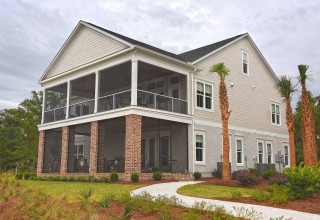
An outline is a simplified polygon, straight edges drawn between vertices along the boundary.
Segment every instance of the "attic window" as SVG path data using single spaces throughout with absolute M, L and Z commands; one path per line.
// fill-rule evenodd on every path
M 249 75 L 249 62 L 248 53 L 244 51 L 242 51 L 242 66 L 243 74 Z

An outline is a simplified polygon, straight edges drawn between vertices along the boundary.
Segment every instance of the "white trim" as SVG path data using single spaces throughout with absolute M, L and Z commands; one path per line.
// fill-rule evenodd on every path
M 289 138 L 289 136 L 287 135 L 282 134 L 272 133 L 268 131 L 263 131 L 257 130 L 254 128 L 245 128 L 236 126 L 228 125 L 229 130 L 233 130 L 242 132 L 253 133 L 261 135 L 266 135 L 272 137 Z M 203 125 L 208 126 L 219 128 L 222 128 L 222 125 L 223 124 L 210 121 L 199 120 L 195 119 L 195 124 Z
M 100 94 L 100 73 L 101 72 L 97 71 L 95 73 L 95 100 L 94 109 L 94 113 L 97 113 L 98 111 L 98 101 Z
M 271 146 L 271 159 L 270 164 L 272 164 L 274 163 L 273 152 L 273 142 L 271 141 L 266 141 L 266 145 L 265 143 L 266 147 L 266 163 L 268 163 L 269 165 L 268 160 L 268 155 L 269 157 L 268 150 L 268 144 L 272 145 Z
M 264 147 L 265 149 L 264 145 L 264 141 L 263 140 L 259 140 L 258 138 L 257 143 L 257 158 L 256 163 L 264 163 L 265 161 L 265 152 Z M 262 162 L 259 161 L 259 143 L 262 143 Z
M 67 95 L 66 110 L 66 119 L 70 118 L 69 117 L 69 114 L 70 110 L 69 112 L 70 102 L 71 87 L 71 83 L 69 79 L 67 82 Z
M 187 124 L 191 124 L 193 117 L 189 115 L 177 113 L 154 109 L 136 106 L 129 106 L 123 108 L 92 114 L 87 115 L 63 120 L 44 124 L 38 125 L 38 130 L 44 130 L 79 124 L 95 121 L 104 120 L 134 114 L 143 116 L 148 117 L 166 120 L 178 122 Z
M 195 109 L 201 110 L 205 111 L 214 112 L 214 92 L 213 85 L 214 87 L 213 83 L 210 83 L 196 79 L 195 82 L 195 88 L 194 92 L 195 96 Z M 203 98 L 203 103 L 204 107 L 201 107 L 197 106 L 197 83 L 202 83 L 204 87 L 203 86 L 204 91 Z M 205 86 L 207 85 L 211 86 L 212 91 L 211 104 L 211 109 L 209 109 L 205 107 L 206 105 L 205 87 Z
M 43 97 L 42 104 L 43 102 L 42 107 L 42 113 L 41 124 L 45 123 L 44 122 L 44 117 L 45 107 L 46 103 L 44 102 L 46 102 L 45 98 L 46 94 L 46 90 L 44 88 L 43 90 Z
M 192 120 L 192 125 L 191 138 L 192 144 L 191 142 L 192 150 L 192 173 L 196 172 L 195 171 L 195 159 L 196 161 L 195 156 L 195 135 L 194 124 L 194 120 Z
M 271 113 L 270 111 L 271 119 L 271 125 L 279 126 L 283 125 L 281 123 L 282 118 L 281 117 L 281 105 L 278 103 L 271 101 L 270 104 L 270 109 Z M 275 106 L 275 119 L 277 122 L 276 115 L 277 117 L 276 112 L 276 107 L 278 104 L 279 108 L 279 124 L 275 123 L 272 122 L 272 104 L 276 105 Z
M 236 159 L 236 165 L 237 167 L 241 167 L 244 166 L 244 138 L 239 136 L 235 136 L 235 143 Z M 238 154 L 237 145 L 237 141 L 240 140 L 241 140 L 242 146 L 242 152 L 241 150 L 242 154 L 242 163 L 238 163 L 238 157 L 237 152 Z
M 195 129 L 194 136 L 194 144 L 195 148 L 194 146 L 195 153 L 194 151 L 195 157 L 195 161 L 193 162 L 197 165 L 206 165 L 206 137 L 205 138 L 206 133 L 202 131 L 196 130 Z M 203 138 L 203 146 L 202 151 L 203 161 L 197 161 L 196 158 L 196 148 L 197 150 L 196 143 L 196 137 L 197 135 L 201 135 Z
M 284 163 L 285 161 L 285 147 L 289 148 L 288 149 L 288 165 L 285 164 L 285 168 L 289 168 L 291 165 L 291 155 L 290 148 L 288 143 L 284 143 L 283 145 L 284 157 Z
M 242 74 L 246 75 L 244 76 L 249 76 L 249 71 L 250 73 L 249 68 L 249 53 L 246 51 L 242 49 L 241 51 L 242 59 L 242 66 L 241 64 L 242 70 Z M 247 56 L 247 73 L 244 73 L 243 68 L 244 60 L 244 56 L 242 55 L 246 54 Z
M 138 62 L 136 58 L 135 51 L 132 55 L 131 64 L 131 104 L 132 106 L 136 106 L 137 104 L 137 93 L 138 75 Z

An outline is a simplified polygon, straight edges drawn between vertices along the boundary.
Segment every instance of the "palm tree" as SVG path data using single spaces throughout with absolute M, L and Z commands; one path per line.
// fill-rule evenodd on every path
M 313 113 L 310 103 L 307 87 L 306 89 L 306 82 L 307 80 L 311 80 L 310 76 L 307 74 L 309 67 L 308 65 L 302 65 L 298 65 L 298 67 L 300 76 L 298 78 L 300 84 L 302 88 L 302 96 L 301 94 L 302 100 L 302 128 L 301 132 L 304 137 L 302 137 L 304 157 L 304 162 L 306 166 L 312 166 L 317 164 L 318 162 L 317 150 L 316 146 L 316 142 L 315 127 Z
M 291 163 L 291 167 L 295 167 L 296 165 L 295 145 L 294 136 L 294 121 L 292 112 L 291 101 L 292 95 L 295 91 L 296 93 L 295 85 L 293 85 L 292 78 L 287 76 L 280 76 L 279 80 L 276 84 L 276 88 L 280 94 L 286 101 L 286 122 L 288 130 L 289 135 L 290 153 Z
M 228 124 L 228 120 L 230 116 L 231 111 L 229 111 L 229 106 L 227 90 L 225 83 L 225 79 L 226 75 L 228 75 L 230 71 L 224 64 L 225 63 L 219 63 L 214 65 L 210 68 L 210 72 L 216 73 L 218 74 L 220 78 L 219 95 L 220 107 L 222 122 L 223 144 L 223 160 L 222 179 L 225 180 L 230 180 L 230 173 L 229 154 L 229 145 Z

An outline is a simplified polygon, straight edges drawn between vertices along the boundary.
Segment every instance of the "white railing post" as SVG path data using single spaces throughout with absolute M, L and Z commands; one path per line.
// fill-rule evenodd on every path
M 94 113 L 97 113 L 98 111 L 98 100 L 100 93 L 99 95 L 100 91 L 100 73 L 101 72 L 97 71 L 95 73 L 95 94 L 94 109 Z
M 173 113 L 173 98 L 171 98 L 172 103 L 171 110 Z
M 138 75 L 138 62 L 136 58 L 135 51 L 132 57 L 132 61 L 131 66 L 132 64 L 131 77 L 131 105 L 137 105 L 137 93 Z
M 70 118 L 69 117 L 69 110 L 70 100 L 71 86 L 70 79 L 67 83 L 67 95 L 66 110 L 66 119 Z
M 46 102 L 45 98 L 46 94 L 46 90 L 44 88 L 43 93 L 43 98 L 42 111 L 42 115 L 41 124 L 45 123 L 44 122 L 45 108 L 45 100 Z
M 113 109 L 115 109 L 115 94 L 113 94 Z

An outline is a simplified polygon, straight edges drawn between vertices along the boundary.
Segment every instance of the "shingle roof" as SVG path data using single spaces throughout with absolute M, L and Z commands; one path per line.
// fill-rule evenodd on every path
M 192 62 L 208 54 L 229 43 L 245 34 L 238 35 L 215 43 L 205 46 L 189 51 L 185 52 L 181 54 L 176 54 L 169 52 L 139 41 L 133 39 L 125 36 L 106 29 L 91 23 L 83 21 L 84 22 L 99 29 L 112 35 L 118 38 L 134 45 L 140 46 L 162 54 L 181 61 L 186 62 Z
M 242 34 L 235 36 L 218 42 L 205 46 L 189 51 L 179 54 L 182 57 L 187 61 L 189 62 L 193 62 L 210 53 L 222 47 L 240 37 L 245 34 Z

